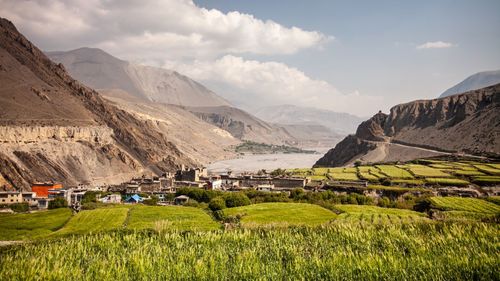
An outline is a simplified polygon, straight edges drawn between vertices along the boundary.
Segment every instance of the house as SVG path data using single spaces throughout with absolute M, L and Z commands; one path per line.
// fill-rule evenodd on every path
M 105 203 L 121 203 L 121 195 L 119 194 L 111 194 L 99 199 L 100 202 Z
M 49 193 L 49 189 L 50 190 L 62 189 L 63 185 L 59 183 L 47 182 L 45 183 L 36 183 L 32 184 L 31 190 L 36 193 L 36 197 L 43 198 L 48 198 Z
M 127 198 L 125 200 L 126 203 L 130 203 L 134 204 L 139 203 L 143 201 L 143 198 L 138 195 L 139 194 L 135 194 L 131 196 L 130 196 Z
M 207 184 L 207 189 L 212 190 L 221 190 L 222 188 L 222 180 L 220 179 L 211 179 L 213 180 L 209 180 Z
M 188 196 L 184 195 L 180 195 L 180 196 L 175 197 L 174 202 L 177 205 L 183 205 L 188 202 L 190 198 Z
M 185 181 L 196 182 L 200 180 L 200 177 L 206 177 L 208 176 L 207 169 L 205 168 L 191 168 L 189 169 L 184 167 L 184 164 L 181 169 L 176 172 L 175 179 L 177 181 Z
M 6 205 L 18 203 L 28 203 L 30 207 L 31 206 L 35 206 L 38 204 L 34 192 L 9 191 L 0 191 L 0 205 Z

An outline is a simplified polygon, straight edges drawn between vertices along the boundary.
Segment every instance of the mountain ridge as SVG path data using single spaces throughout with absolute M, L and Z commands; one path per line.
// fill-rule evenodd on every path
M 485 71 L 476 73 L 468 77 L 459 83 L 443 92 L 439 97 L 440 98 L 449 96 L 459 94 L 478 89 L 494 85 L 500 82 L 500 70 L 495 70 L 491 71 Z

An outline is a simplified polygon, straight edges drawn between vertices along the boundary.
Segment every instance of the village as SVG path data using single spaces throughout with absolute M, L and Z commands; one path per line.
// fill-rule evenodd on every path
M 81 184 L 77 186 L 66 187 L 56 182 L 37 182 L 32 184 L 31 191 L 0 191 L 0 206 L 6 206 L 22 203 L 27 203 L 30 209 L 37 209 L 41 210 L 49 208 L 50 202 L 59 198 L 64 199 L 67 205 L 77 211 L 81 209 L 81 202 L 87 192 L 93 192 L 106 195 L 101 197 L 98 195 L 97 201 L 102 203 L 121 204 L 119 203 L 130 204 L 140 203 L 155 196 L 158 205 L 182 205 L 189 201 L 190 197 L 183 195 L 175 196 L 178 189 L 185 187 L 232 192 L 250 189 L 267 192 L 289 192 L 296 188 L 307 188 L 311 181 L 307 178 L 292 177 L 281 175 L 277 177 L 262 171 L 258 173 L 244 173 L 236 175 L 230 173 L 209 175 L 205 167 L 187 168 L 183 166 L 175 173 L 167 172 L 160 176 L 142 176 L 117 185 L 93 186 Z M 317 187 L 309 187 L 317 190 Z

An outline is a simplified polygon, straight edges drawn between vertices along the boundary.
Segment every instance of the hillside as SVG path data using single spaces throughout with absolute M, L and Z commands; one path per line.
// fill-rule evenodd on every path
M 187 106 L 214 106 L 229 105 L 229 103 L 202 85 L 181 74 L 171 70 L 160 68 L 135 64 L 114 57 L 100 49 L 92 48 L 82 48 L 66 52 L 48 52 L 47 55 L 56 62 L 62 63 L 71 75 L 86 85 L 99 91 L 106 90 L 108 94 L 112 90 L 122 90 L 139 100 Z
M 464 80 L 456 85 L 450 88 L 444 92 L 439 96 L 440 98 L 454 95 L 464 93 L 470 91 L 475 90 L 494 85 L 500 83 L 500 70 L 496 70 L 494 71 L 486 71 L 477 73 L 468 77 Z
M 0 148 L 0 173 L 10 188 L 29 188 L 31 182 L 53 180 L 69 185 L 80 183 L 107 183 L 120 182 L 144 171 L 158 172 L 175 169 L 181 164 L 193 165 L 197 163 L 185 155 L 148 121 L 143 121 L 105 101 L 98 93 L 75 80 L 67 73 L 62 65 L 54 63 L 20 33 L 10 21 L 0 18 L 0 86 L 0 136 L 2 144 Z
M 341 166 L 351 164 L 358 159 L 364 162 L 391 161 L 402 161 L 448 153 L 462 153 L 498 157 L 500 153 L 500 83 L 486 88 L 444 98 L 431 100 L 421 100 L 395 106 L 390 110 L 390 114 L 379 113 L 359 126 L 355 135 L 348 136 L 334 148 L 317 161 L 316 166 Z
M 281 124 L 294 125 L 319 125 L 327 128 L 331 131 L 338 134 L 343 134 L 354 133 L 358 124 L 364 119 L 347 113 L 340 113 L 328 110 L 290 105 L 280 105 L 278 106 L 270 106 L 262 108 L 254 112 L 256 116 L 268 122 Z

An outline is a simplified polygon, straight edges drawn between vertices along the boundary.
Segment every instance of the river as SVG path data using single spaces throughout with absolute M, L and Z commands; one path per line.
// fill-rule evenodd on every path
M 240 158 L 219 161 L 211 163 L 207 167 L 209 173 L 224 173 L 230 170 L 235 173 L 248 172 L 254 172 L 263 169 L 270 171 L 280 168 L 303 168 L 312 167 L 316 161 L 324 155 L 329 148 L 315 148 L 314 150 L 319 152 L 314 154 L 301 154 L 297 153 L 285 154 L 273 154 L 245 155 L 238 157 Z

